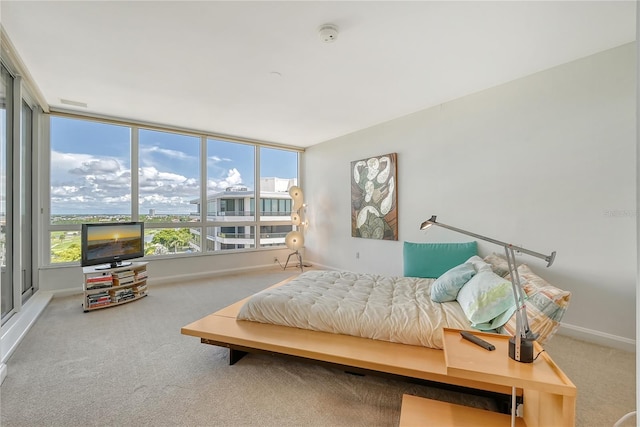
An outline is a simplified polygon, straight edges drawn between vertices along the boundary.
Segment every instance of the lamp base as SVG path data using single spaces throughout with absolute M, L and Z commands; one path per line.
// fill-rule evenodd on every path
M 514 336 L 509 339 L 509 357 L 519 362 L 524 363 L 532 363 L 534 360 L 533 352 L 534 353 L 534 344 L 535 339 L 525 338 L 521 338 L 520 351 L 520 360 L 516 359 L 515 349 L 516 343 L 516 337 Z
M 303 271 L 303 267 L 305 266 L 302 261 L 302 257 L 298 250 L 297 250 L 294 252 L 290 253 L 285 264 L 283 268 L 283 270 L 286 270 L 288 264 L 291 257 L 295 255 L 298 259 L 298 265 L 300 268 L 302 273 Z

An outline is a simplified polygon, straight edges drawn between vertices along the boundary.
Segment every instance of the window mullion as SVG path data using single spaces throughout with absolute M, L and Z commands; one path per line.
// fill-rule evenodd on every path
M 255 202 L 254 205 L 256 206 L 255 213 L 255 247 L 260 248 L 261 227 L 261 210 L 257 208 L 258 204 L 258 201 L 261 201 L 261 191 L 260 158 L 260 146 L 255 145 L 254 150 L 255 154 L 254 173 L 254 182 L 255 180 L 254 197 Z
M 208 192 L 207 172 L 207 140 L 206 136 L 202 136 L 201 139 L 200 155 L 201 157 L 201 169 L 200 173 L 201 189 L 200 200 L 201 198 L 200 216 L 200 220 L 203 227 L 202 232 L 206 234 L 206 225 L 208 217 L 208 197 L 207 190 Z
M 131 215 L 132 221 L 139 221 L 139 145 L 139 128 L 136 126 L 130 126 L 131 150 L 130 168 L 131 184 Z
M 7 194 L 7 214 L 11 208 L 12 234 L 11 245 L 6 248 L 12 252 L 12 256 L 13 306 L 15 311 L 20 311 L 21 307 L 21 292 L 23 279 L 22 276 L 22 248 L 21 231 L 23 219 L 21 213 L 21 205 L 19 201 L 22 186 L 21 175 L 20 149 L 22 145 L 21 136 L 22 131 L 21 127 L 22 101 L 21 91 L 22 79 L 20 75 L 16 75 L 13 81 L 12 118 L 12 131 L 11 140 L 6 142 L 11 145 L 11 157 L 7 157 L 10 168 L 8 169 L 7 180 L 11 179 L 10 188 L 11 194 Z M 11 207 L 8 206 L 9 200 L 11 198 Z

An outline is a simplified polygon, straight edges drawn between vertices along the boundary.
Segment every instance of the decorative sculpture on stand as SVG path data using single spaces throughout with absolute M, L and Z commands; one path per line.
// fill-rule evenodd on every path
M 297 258 L 302 272 L 303 270 L 303 266 L 302 257 L 299 251 L 304 247 L 304 240 L 303 227 L 307 225 L 307 221 L 304 218 L 304 210 L 305 206 L 302 189 L 296 186 L 293 186 L 288 190 L 293 202 L 291 220 L 293 225 L 297 227 L 297 230 L 293 230 L 288 233 L 285 238 L 285 243 L 288 248 L 293 251 L 288 257 L 284 267 L 286 269 L 291 256 L 295 255 Z

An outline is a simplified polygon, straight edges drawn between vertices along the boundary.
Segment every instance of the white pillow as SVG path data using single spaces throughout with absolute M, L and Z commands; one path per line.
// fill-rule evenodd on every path
M 460 290 L 456 298 L 467 317 L 475 328 L 485 330 L 494 329 L 503 325 L 509 318 L 508 312 L 514 313 L 516 306 L 511 282 L 505 279 L 492 272 L 489 265 L 489 270 L 483 269 L 471 278 Z M 502 323 L 498 325 L 493 322 L 497 317 Z
M 466 262 L 472 264 L 476 272 L 485 271 L 492 271 L 492 268 L 490 264 L 486 262 L 479 256 L 475 255 L 468 259 Z
M 459 290 L 477 273 L 471 263 L 464 263 L 449 270 L 433 282 L 431 286 L 431 299 L 436 302 L 442 303 L 443 302 L 455 301 Z

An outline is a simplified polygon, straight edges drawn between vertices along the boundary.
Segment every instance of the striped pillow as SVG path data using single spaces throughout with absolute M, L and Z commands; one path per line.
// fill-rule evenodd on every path
M 550 284 L 540 277 L 533 273 L 527 265 L 523 264 L 518 267 L 518 272 L 521 284 L 527 296 L 526 307 L 529 326 L 532 332 L 538 334 L 537 341 L 542 344 L 553 336 L 560 326 L 560 322 L 564 315 L 569 304 L 571 293 L 560 289 Z M 505 334 L 514 335 L 516 328 L 516 318 L 514 314 L 506 324 L 502 327 L 500 332 Z M 510 274 L 506 279 L 510 279 Z

